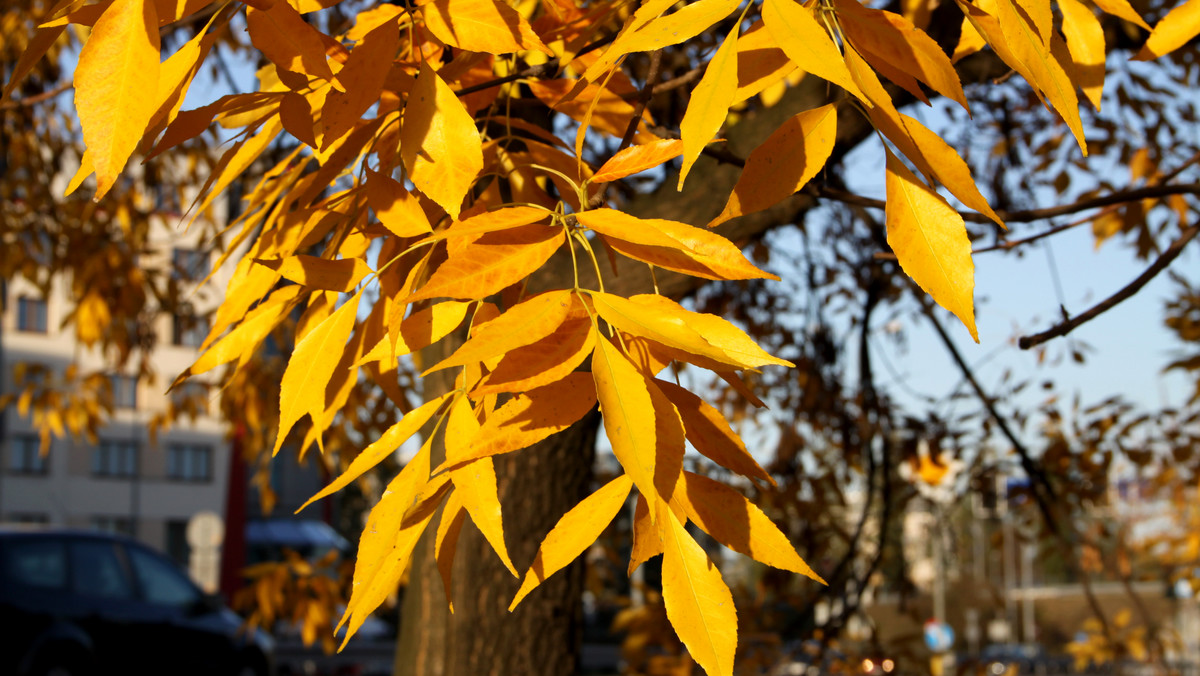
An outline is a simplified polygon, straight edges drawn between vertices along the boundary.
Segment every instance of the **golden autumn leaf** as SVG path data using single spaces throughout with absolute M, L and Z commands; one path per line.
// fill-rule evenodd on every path
M 325 390 L 352 330 L 355 322 L 357 307 L 362 295 L 355 295 L 304 336 L 297 344 L 289 360 L 280 384 L 280 422 L 273 453 L 277 454 L 294 424 L 305 414 L 310 414 L 314 419 L 324 411 Z
M 329 291 L 348 292 L 356 288 L 363 278 L 372 273 L 366 262 L 358 258 L 330 260 L 308 255 L 296 255 L 281 259 L 255 259 L 255 262 L 279 273 L 285 278 L 301 285 Z
M 325 47 L 318 30 L 304 20 L 288 1 L 276 1 L 266 11 L 250 7 L 246 11 L 246 26 L 252 43 L 271 61 L 280 69 L 332 82 L 334 75 L 326 60 Z
M 454 222 L 450 227 L 435 234 L 430 240 L 485 234 L 537 223 L 551 217 L 551 212 L 543 208 L 524 206 L 513 206 L 480 213 L 460 221 Z
M 664 550 L 663 538 L 650 517 L 650 513 L 647 500 L 643 495 L 639 494 L 636 501 L 633 523 L 632 546 L 628 571 L 628 575 L 632 576 L 635 570 L 643 563 L 656 556 L 663 554 Z
M 539 225 L 530 225 L 487 234 L 467 244 L 441 264 L 426 284 L 406 299 L 406 303 L 441 297 L 479 300 L 498 292 L 523 279 L 541 267 L 566 240 L 562 228 Z
M 598 335 L 592 361 L 592 374 L 603 420 L 605 432 L 613 448 L 613 453 L 639 490 L 653 504 L 659 501 L 655 481 L 655 466 L 657 454 L 657 436 L 654 405 L 645 379 L 619 350 L 605 337 Z
M 495 0 L 434 0 L 423 5 L 421 12 L 428 30 L 444 43 L 466 50 L 500 55 L 525 50 L 538 50 L 548 54 L 553 54 L 542 42 L 525 19 L 515 9 Z
M 737 616 L 732 596 L 715 564 L 687 532 L 683 524 L 670 510 L 660 509 L 658 520 L 664 543 L 664 556 L 662 574 L 663 597 L 668 619 L 691 656 L 710 676 L 732 676 L 737 638 Z
M 463 200 L 483 166 L 482 143 L 474 121 L 456 95 L 429 64 L 423 64 L 405 109 L 401 133 L 401 158 L 410 179 L 419 190 L 443 208 L 453 219 L 458 217 Z
M 710 60 L 703 76 L 692 93 L 680 126 L 680 133 L 683 144 L 682 162 L 676 190 L 682 190 L 686 177 L 706 145 L 711 141 L 723 125 L 736 94 L 737 82 L 737 40 L 739 27 L 736 23 Z
M 1096 6 L 1106 13 L 1121 18 L 1134 24 L 1148 31 L 1152 29 L 1147 23 L 1130 4 L 1127 0 L 1095 0 Z
M 402 184 L 388 176 L 367 168 L 365 184 L 368 204 L 382 224 L 390 231 L 400 237 L 412 237 L 432 232 L 432 228 L 424 211 L 420 206 L 418 198 L 407 191 Z
M 249 359 L 253 351 L 270 333 L 293 307 L 300 294 L 301 288 L 297 286 L 287 286 L 272 292 L 270 296 L 247 313 L 239 324 L 205 350 L 192 366 L 188 368 L 172 386 L 177 386 L 186 376 L 202 374 L 235 359 L 242 363 Z
M 939 195 L 922 182 L 890 152 L 887 156 L 886 179 L 887 203 L 886 215 L 887 239 L 903 270 L 940 305 L 956 315 L 966 326 L 975 342 L 979 341 L 974 319 L 973 293 L 974 285 L 974 268 L 971 256 L 971 246 L 962 217 Z
M 866 98 L 852 79 L 839 50 L 824 28 L 818 23 L 811 10 L 792 0 L 764 0 L 762 14 L 764 23 L 776 43 L 798 67 L 841 87 L 866 103 Z
M 593 128 L 618 138 L 623 135 L 635 112 L 634 105 L 607 88 L 594 84 L 578 87 L 578 81 L 566 79 L 530 82 L 528 86 L 534 95 L 549 107 Z M 651 142 L 659 139 L 647 131 L 647 122 L 643 120 L 635 137 L 638 142 Z
M 503 534 L 501 507 L 497 491 L 496 476 L 492 457 L 482 457 L 449 470 L 449 476 L 455 487 L 455 493 L 459 495 L 470 517 L 506 567 L 516 577 L 520 577 L 509 556 Z
M 506 392 L 519 392 L 544 386 L 562 379 L 572 373 L 593 352 L 595 336 L 590 319 L 586 316 L 567 320 L 550 334 L 539 341 L 509 351 L 472 391 L 473 397 Z
M 830 104 L 813 110 L 802 112 L 788 119 L 748 156 L 741 175 L 720 215 L 708 224 L 710 228 L 736 217 L 768 208 L 798 191 L 821 170 L 832 151 L 836 135 L 837 114 L 835 105 Z
M 661 139 L 640 145 L 633 145 L 617 153 L 602 165 L 589 180 L 594 183 L 602 183 L 617 180 L 657 166 L 678 156 L 684 151 L 682 141 L 675 139 Z
M 477 328 L 470 339 L 443 361 L 427 370 L 426 374 L 454 366 L 462 366 L 501 355 L 520 347 L 534 343 L 550 335 L 569 318 L 583 311 L 578 295 L 570 290 L 556 290 L 543 293 L 524 300 L 502 314 Z
M 640 219 L 614 209 L 595 209 L 576 214 L 578 222 L 608 238 L 610 245 L 622 253 L 661 267 L 708 279 L 752 279 L 756 278 L 779 279 L 751 264 L 734 244 L 720 235 L 683 223 L 662 219 Z M 653 248 L 622 248 L 621 242 Z
M 1148 39 L 1134 58 L 1136 60 L 1152 60 L 1178 49 L 1200 33 L 1200 0 L 1188 0 L 1174 8 L 1155 25 Z
M 734 432 L 722 414 L 699 397 L 686 389 L 669 382 L 657 380 L 656 384 L 675 406 L 681 418 L 687 438 L 699 453 L 725 468 L 749 478 L 757 478 L 774 486 L 775 481 L 759 464 L 748 451 L 740 437 Z
M 1078 85 L 1088 99 L 1098 111 L 1101 106 L 1102 93 L 1105 76 L 1105 40 L 1103 28 L 1091 9 L 1078 0 L 1059 0 L 1058 4 L 1062 19 L 1063 34 L 1074 66 L 1074 74 Z
M 332 482 L 310 498 L 296 511 L 298 513 L 314 502 L 333 493 L 349 484 L 392 454 L 406 441 L 419 431 L 437 412 L 449 395 L 447 394 L 430 400 L 404 416 L 358 454 L 343 473 Z
M 453 492 L 448 498 L 442 512 L 435 538 L 435 558 L 443 586 L 450 612 L 454 612 L 452 596 L 452 571 L 454 556 L 456 552 L 458 539 L 466 517 L 466 511 L 461 499 L 457 492 Z
M 440 340 L 461 325 L 472 302 L 446 301 L 423 309 L 402 320 L 394 344 L 390 335 L 382 337 L 357 363 L 356 365 L 390 359 L 422 349 Z
M 697 0 L 667 15 L 655 16 L 674 3 L 664 2 L 661 9 L 653 3 L 647 3 L 642 9 L 649 10 L 644 23 L 622 33 L 606 51 L 603 57 L 590 66 L 581 79 L 593 80 L 621 56 L 636 52 L 652 51 L 664 47 L 685 42 L 700 34 L 732 13 L 741 3 L 737 0 Z
M 733 550 L 770 566 L 804 575 L 825 585 L 824 580 L 799 556 L 785 534 L 755 505 L 739 492 L 725 484 L 691 472 L 684 472 L 683 480 L 684 486 L 683 497 L 688 518 L 719 542 Z
M 153 3 L 140 0 L 115 0 L 97 21 L 88 40 L 80 52 L 74 78 L 75 98 L 84 140 L 97 177 L 96 201 L 109 192 L 135 148 L 158 105 L 156 98 L 160 68 L 160 46 L 157 15 Z
M 777 84 L 797 70 L 796 66 L 776 43 L 760 18 L 738 37 L 738 86 L 734 99 L 739 102 L 750 98 Z
M 438 470 L 480 458 L 498 455 L 523 449 L 566 429 L 587 414 L 596 404 L 596 391 L 589 373 L 577 371 L 559 381 L 515 396 L 489 415 L 470 444 L 463 446 L 468 449 L 462 457 L 449 456 L 444 466 Z
M 569 564 L 596 541 L 621 510 L 633 484 L 627 473 L 612 480 L 580 502 L 563 516 L 543 540 L 533 563 L 525 574 L 522 584 L 509 606 L 510 612 L 532 591 L 543 581 Z
M 379 98 L 389 71 L 388 67 L 395 58 L 400 42 L 399 26 L 388 20 L 362 38 L 350 54 L 337 76 L 345 91 L 334 90 L 329 93 L 322 109 L 323 138 L 321 147 L 326 148 L 333 142 L 341 138 Z

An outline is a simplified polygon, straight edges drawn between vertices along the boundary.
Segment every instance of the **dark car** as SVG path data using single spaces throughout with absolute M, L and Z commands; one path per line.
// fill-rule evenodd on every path
M 67 531 L 0 531 L 0 666 L 0 673 L 21 676 L 98 676 L 102 674 L 196 676 L 272 676 L 272 639 L 260 632 L 243 632 L 240 619 L 215 597 L 204 593 L 167 558 L 127 538 L 98 533 Z

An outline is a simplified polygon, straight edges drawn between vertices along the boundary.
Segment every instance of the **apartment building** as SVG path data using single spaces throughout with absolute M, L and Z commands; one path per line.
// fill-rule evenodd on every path
M 176 375 L 192 363 L 208 330 L 205 314 L 220 302 L 229 274 L 219 270 L 207 284 L 198 284 L 209 273 L 214 258 L 206 252 L 197 227 L 186 234 L 175 227 L 178 216 L 154 219 L 151 251 L 139 255 L 138 266 L 163 270 L 194 292 L 188 297 L 193 311 L 185 315 L 160 314 L 152 321 L 157 338 L 150 359 L 157 377 L 153 381 L 113 369 L 101 354 L 76 342 L 73 329 L 59 330 L 73 303 L 67 302 L 71 287 L 68 279 L 55 279 L 47 297 L 21 277 L 0 281 L 4 293 L 0 335 L 0 392 L 15 392 L 14 369 L 17 363 L 37 364 L 58 375 L 73 364 L 81 372 L 105 372 L 112 386 L 114 412 L 94 443 L 78 438 L 54 438 L 46 455 L 40 454 L 40 440 L 29 418 L 20 416 L 14 405 L 2 411 L 0 422 L 0 522 L 21 522 L 122 532 L 165 552 L 183 564 L 188 556 L 186 528 L 189 519 L 200 511 L 224 512 L 231 451 L 224 424 L 216 416 L 216 389 L 195 382 L 170 395 L 165 391 Z M 191 396 L 209 403 L 209 411 L 192 420 L 182 419 L 152 441 L 147 424 L 166 409 L 171 397 Z

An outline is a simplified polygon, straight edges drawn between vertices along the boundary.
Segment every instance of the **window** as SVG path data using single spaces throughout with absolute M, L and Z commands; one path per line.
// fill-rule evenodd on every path
M 174 388 L 170 393 L 172 405 L 178 410 L 191 411 L 207 414 L 209 402 L 208 385 L 197 381 L 189 380 Z
M 136 377 L 117 374 L 113 374 L 109 376 L 112 395 L 112 402 L 114 407 L 120 409 L 132 409 L 137 407 L 137 381 Z
M 168 478 L 181 481 L 202 482 L 210 481 L 212 477 L 212 460 L 213 450 L 211 446 L 202 444 L 190 444 L 177 443 L 168 445 L 167 470 Z
M 37 333 L 47 333 L 48 328 L 47 309 L 45 300 L 24 296 L 20 296 L 18 300 L 18 313 L 17 322 L 19 331 Z
M 33 435 L 15 435 L 9 442 L 9 459 L 8 468 L 10 472 L 16 474 L 43 475 L 47 473 L 48 467 L 48 456 L 43 456 L 40 451 L 40 441 L 38 437 Z
M 195 348 L 199 348 L 210 331 L 210 324 L 208 316 L 199 316 L 190 311 L 178 313 L 173 316 L 172 341 L 173 345 Z
M 136 476 L 138 468 L 138 461 L 139 443 L 131 441 L 103 441 L 93 449 L 92 460 L 92 472 L 94 476 L 113 477 L 131 477 Z
M 67 570 L 65 548 L 61 540 L 37 538 L 38 539 L 13 539 L 0 550 L 3 554 L 3 569 L 7 584 L 10 583 L 16 588 L 64 589 L 66 585 Z
M 26 512 L 11 512 L 4 519 L 10 523 L 32 525 L 50 525 L 50 520 L 49 515 L 44 513 Z
M 101 515 L 91 517 L 91 529 L 105 533 L 130 536 L 134 536 L 134 531 L 133 522 L 129 517 Z
M 173 264 L 172 275 L 179 279 L 198 282 L 204 279 L 209 271 L 208 253 L 192 249 L 175 248 L 173 252 Z
M 108 599 L 127 599 L 132 597 L 132 586 L 114 545 L 109 541 L 85 539 L 71 542 L 69 546 L 71 559 L 71 577 L 74 590 L 83 595 Z
M 180 608 L 186 608 L 200 602 L 202 594 L 185 576 L 162 560 L 138 548 L 130 546 L 126 548 L 144 599 L 151 604 Z

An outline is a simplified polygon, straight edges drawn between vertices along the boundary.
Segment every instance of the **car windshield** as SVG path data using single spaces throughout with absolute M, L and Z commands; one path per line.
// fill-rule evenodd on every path
M 200 601 L 202 594 L 187 578 L 171 565 L 153 555 L 134 547 L 128 547 L 128 551 L 133 568 L 145 600 L 154 604 L 177 607 L 186 607 L 194 605 Z

